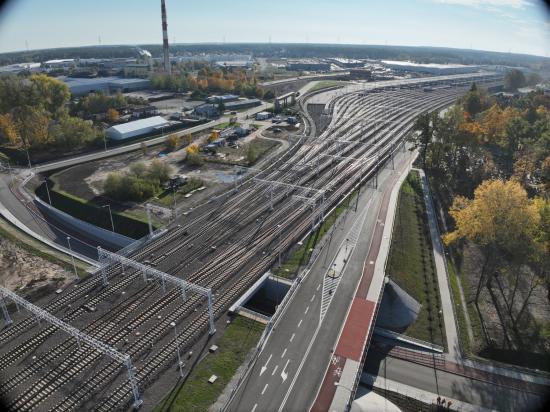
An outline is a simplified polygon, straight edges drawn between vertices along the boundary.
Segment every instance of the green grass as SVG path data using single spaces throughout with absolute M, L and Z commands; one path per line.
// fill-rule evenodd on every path
M 391 246 L 386 271 L 387 275 L 422 305 L 421 309 L 415 322 L 409 326 L 405 333 L 409 336 L 445 346 L 445 339 L 442 316 L 439 312 L 441 307 L 439 292 L 425 207 L 420 179 L 417 172 L 411 172 L 401 188 Z
M 30 253 L 59 266 L 72 273 L 73 271 L 72 261 L 69 256 L 50 248 L 49 247 L 19 231 L 19 230 L 13 227 L 3 219 L 0 217 L 0 237 L 8 240 Z M 75 263 L 77 267 L 77 272 L 80 277 L 85 276 L 89 267 L 87 264 L 75 258 Z
M 190 179 L 176 191 L 176 202 L 178 203 L 188 193 L 205 185 L 203 181 L 199 179 Z M 173 206 L 174 200 L 173 194 L 172 190 L 169 189 L 165 191 L 154 201 L 164 206 Z
M 250 319 L 239 316 L 228 326 L 217 344 L 219 348 L 216 353 L 207 355 L 191 372 L 186 381 L 177 388 L 155 408 L 155 412 L 168 411 L 206 411 L 217 399 L 245 359 L 250 350 L 257 344 L 263 330 L 263 325 Z M 214 374 L 218 376 L 217 381 L 211 385 L 207 380 Z
M 224 122 L 214 126 L 213 129 L 218 130 L 222 130 L 228 127 L 235 127 L 240 126 L 240 123 L 236 122 L 235 123 L 231 123 L 228 121 L 229 122 Z M 228 117 L 233 117 L 236 115 L 231 115 Z
M 313 86 L 313 87 L 308 90 L 308 92 L 311 92 L 327 88 L 338 86 L 344 86 L 348 83 L 346 82 L 334 80 L 323 80 L 325 81 L 320 81 Z
M 111 230 L 111 223 L 109 213 L 106 208 L 102 208 L 95 204 L 65 191 L 50 188 L 50 194 L 52 201 L 52 205 L 56 208 L 74 217 L 108 230 Z M 115 203 L 110 205 L 113 209 L 112 214 L 116 232 L 135 239 L 139 239 L 148 233 L 148 227 L 145 215 L 141 218 L 122 212 L 117 211 Z M 44 201 L 48 203 L 48 199 L 44 184 L 36 190 L 36 194 Z
M 221 147 L 217 149 L 216 153 L 222 153 L 233 158 L 245 157 L 239 161 L 227 158 L 223 159 L 215 156 L 202 156 L 205 162 L 217 163 L 234 165 L 251 166 L 255 164 L 258 160 L 276 147 L 280 145 L 280 143 L 271 140 L 259 138 L 255 138 L 252 142 L 244 145 L 240 145 L 239 148 Z M 247 158 L 247 148 L 251 146 L 255 155 L 253 161 L 249 162 Z
M 306 242 L 301 246 L 294 250 L 292 254 L 282 263 L 281 267 L 274 272 L 278 276 L 286 278 L 294 278 L 297 274 L 298 267 L 302 263 L 303 264 L 308 261 L 313 250 L 314 244 L 316 238 L 321 239 L 324 234 L 328 231 L 338 218 L 346 209 L 348 203 L 347 199 L 335 209 L 329 216 L 325 218 L 325 222 L 313 234 L 309 236 Z M 355 195 L 352 195 L 350 202 L 352 208 Z
M 467 330 L 467 326 L 464 313 L 463 304 L 460 294 L 458 283 L 459 281 L 453 266 L 449 261 L 447 267 L 451 288 L 453 296 L 453 300 L 455 307 L 455 314 L 457 318 L 459 336 L 461 347 L 463 351 L 467 355 L 471 353 L 470 343 Z

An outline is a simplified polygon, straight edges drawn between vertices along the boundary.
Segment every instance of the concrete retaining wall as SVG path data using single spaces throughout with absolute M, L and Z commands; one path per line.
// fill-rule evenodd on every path
M 96 241 L 100 245 L 104 246 L 109 249 L 116 250 L 124 248 L 135 240 L 125 236 L 96 226 L 92 224 L 85 222 L 51 206 L 35 196 L 34 201 L 37 207 L 47 216 L 55 222 L 59 223 L 64 226 L 71 228 L 76 231 L 82 233 L 88 238 Z

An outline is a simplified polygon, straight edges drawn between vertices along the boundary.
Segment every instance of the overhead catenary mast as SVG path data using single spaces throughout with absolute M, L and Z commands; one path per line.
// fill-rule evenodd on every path
M 168 41 L 167 22 L 165 0 L 161 0 L 162 25 L 163 37 L 163 43 L 164 65 L 164 69 L 166 73 L 171 74 L 171 67 L 169 55 L 169 46 Z

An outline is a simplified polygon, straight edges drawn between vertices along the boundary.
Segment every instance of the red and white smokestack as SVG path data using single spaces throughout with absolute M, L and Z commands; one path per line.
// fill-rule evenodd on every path
M 164 69 L 166 73 L 171 74 L 171 67 L 169 55 L 168 33 L 167 30 L 167 20 L 166 13 L 165 0 L 161 0 L 162 25 L 163 37 L 163 43 L 164 65 Z

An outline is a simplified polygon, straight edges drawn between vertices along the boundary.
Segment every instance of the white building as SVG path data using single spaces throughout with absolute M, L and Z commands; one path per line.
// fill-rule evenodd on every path
M 162 128 L 172 125 L 170 122 L 159 116 L 156 116 L 148 118 L 142 119 L 118 125 L 113 126 L 107 129 L 107 133 L 110 138 L 114 140 L 123 140 L 153 132 L 157 130 L 162 131 Z
M 438 75 L 447 75 L 456 74 L 473 73 L 479 71 L 479 66 L 455 64 L 423 64 L 406 61 L 400 61 L 382 60 L 381 62 L 387 67 L 396 71 L 403 71 L 423 73 Z

